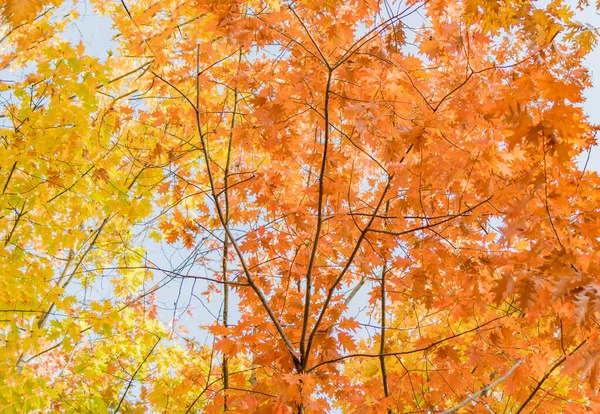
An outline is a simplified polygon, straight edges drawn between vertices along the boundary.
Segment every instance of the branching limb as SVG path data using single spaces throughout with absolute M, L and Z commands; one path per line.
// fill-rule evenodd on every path
M 329 307 L 330 302 L 337 287 L 350 268 L 361 247 L 362 242 L 365 238 L 379 211 L 390 188 L 393 175 L 390 175 L 388 179 L 387 183 L 368 223 L 364 230 L 361 233 L 344 267 L 332 285 L 329 289 L 326 297 L 316 322 L 309 336 L 305 354 L 307 356 L 303 361 L 303 369 L 306 370 L 308 359 L 314 338 L 325 315 Z
M 381 315 L 380 338 L 380 346 L 379 350 L 380 354 L 380 366 L 382 378 L 382 383 L 385 397 L 389 397 L 389 389 L 385 357 L 386 323 L 386 285 L 385 285 L 387 269 L 387 260 L 383 266 L 381 278 Z M 392 410 L 388 409 L 388 414 L 392 414 Z
M 279 320 L 268 303 L 267 299 L 261 289 L 257 285 L 240 248 L 228 225 L 222 206 L 217 195 L 216 182 L 211 166 L 211 161 L 204 131 L 203 131 L 201 119 L 201 113 L 199 109 L 200 101 L 200 53 L 198 45 L 197 56 L 196 97 L 196 102 L 195 104 L 185 95 L 173 85 L 170 85 L 174 88 L 188 101 L 194 110 L 196 115 L 196 124 L 201 143 L 201 147 L 207 172 L 212 197 L 219 220 L 238 258 L 249 285 L 255 293 L 275 327 L 280 337 L 284 343 L 296 367 L 300 368 L 301 364 L 292 344 L 285 332 Z

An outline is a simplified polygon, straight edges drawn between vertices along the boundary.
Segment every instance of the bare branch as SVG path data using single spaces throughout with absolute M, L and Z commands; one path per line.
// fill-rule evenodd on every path
M 185 98 L 195 110 L 197 128 L 199 135 L 210 187 L 212 197 L 219 220 L 237 255 L 249 285 L 254 291 L 275 327 L 286 347 L 295 365 L 299 368 L 301 364 L 292 344 L 286 334 L 281 324 L 271 308 L 264 294 L 255 282 L 247 264 L 243 254 L 235 238 L 232 234 L 228 224 L 220 202 L 217 193 L 214 174 L 210 166 L 211 162 L 210 156 L 208 150 L 205 133 L 203 133 L 199 107 L 200 101 L 200 76 L 196 76 L 196 104 L 192 103 L 186 95 Z M 197 56 L 197 71 L 199 75 L 200 55 L 199 47 L 198 45 Z

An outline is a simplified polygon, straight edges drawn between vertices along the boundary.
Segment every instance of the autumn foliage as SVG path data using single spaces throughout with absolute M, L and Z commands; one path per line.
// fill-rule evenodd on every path
M 113 22 L 113 42 L 104 55 L 92 54 L 68 36 L 84 5 L 54 0 L 4 0 L 0 68 L 23 75 L 1 81 L 2 115 L 0 130 L 0 412 L 156 412 L 325 413 L 333 409 L 362 413 L 452 412 L 571 413 L 599 412 L 600 346 L 600 177 L 580 161 L 595 144 L 595 129 L 582 109 L 584 89 L 592 85 L 583 61 L 597 42 L 597 31 L 574 17 L 575 4 L 555 0 L 544 6 L 528 1 L 225 0 L 93 1 L 85 7 Z

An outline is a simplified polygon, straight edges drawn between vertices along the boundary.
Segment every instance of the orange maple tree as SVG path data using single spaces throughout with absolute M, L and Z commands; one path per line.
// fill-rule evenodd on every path
M 320 413 L 336 408 L 344 412 L 599 412 L 600 342 L 600 244 L 599 175 L 577 162 L 595 143 L 595 128 L 582 110 L 583 90 L 592 84 L 583 61 L 597 41 L 596 29 L 574 19 L 573 5 L 555 0 L 544 6 L 522 1 L 236 0 L 92 1 L 96 12 L 112 20 L 116 49 L 97 57 L 65 39 L 65 28 L 77 21 L 79 6 L 55 0 L 4 1 L 2 70 L 24 68 L 26 76 L 0 85 L 4 100 L 0 150 L 1 320 L 0 407 L 9 412 L 209 412 Z M 163 245 L 183 259 L 165 264 L 146 250 Z M 192 316 L 190 333 L 179 327 L 182 309 Z M 167 287 L 181 282 L 176 300 Z M 218 304 L 215 315 L 198 305 Z

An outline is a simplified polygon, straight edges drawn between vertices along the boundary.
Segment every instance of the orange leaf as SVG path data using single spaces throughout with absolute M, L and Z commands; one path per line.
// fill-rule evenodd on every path
M 41 0 L 5 0 L 3 11 L 5 18 L 14 26 L 33 20 L 37 15 L 41 9 L 43 4 Z

